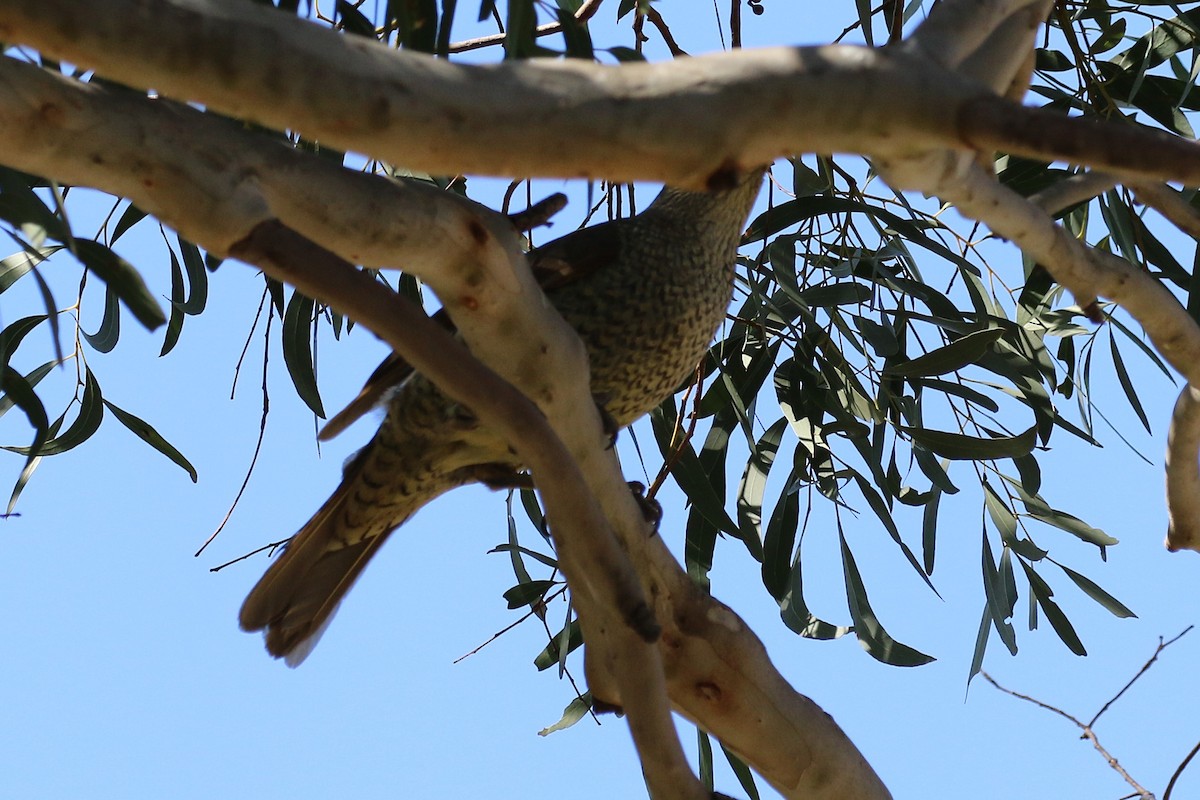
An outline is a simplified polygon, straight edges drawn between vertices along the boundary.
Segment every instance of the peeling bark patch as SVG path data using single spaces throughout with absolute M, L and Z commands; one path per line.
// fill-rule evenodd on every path
M 377 97 L 368 104 L 366 117 L 368 125 L 374 130 L 384 130 L 388 125 L 391 118 L 391 110 L 389 100 L 384 96 Z
M 741 620 L 736 615 L 726 607 L 714 605 L 708 610 L 707 615 L 710 622 L 714 623 L 734 632 L 739 632 L 742 628 Z
M 62 108 L 56 103 L 47 102 L 41 105 L 38 110 L 39 116 L 49 125 L 56 127 L 60 127 L 66 116 Z
M 698 695 L 703 699 L 709 702 L 716 702 L 722 699 L 722 691 L 716 684 L 709 682 L 700 682 L 695 685 L 695 689 Z
M 484 226 L 476 219 L 470 219 L 467 223 L 468 232 L 476 243 L 481 247 L 487 244 L 488 238 L 488 233 Z

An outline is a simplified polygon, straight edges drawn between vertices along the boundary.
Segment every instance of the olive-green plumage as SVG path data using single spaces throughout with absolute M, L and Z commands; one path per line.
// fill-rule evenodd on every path
M 698 363 L 725 314 L 731 295 L 736 247 L 762 180 L 758 171 L 733 189 L 708 193 L 666 189 L 639 215 L 576 231 L 529 253 L 530 262 L 552 304 L 579 334 L 589 353 L 592 391 L 618 425 L 625 426 L 657 406 L 676 389 Z M 386 536 L 432 499 L 452 488 L 474 482 L 501 485 L 519 466 L 506 443 L 482 427 L 419 374 L 409 374 L 402 362 L 391 360 L 378 370 L 360 397 L 387 400 L 387 414 L 376 436 L 348 465 L 341 485 L 295 537 L 251 592 L 240 611 L 243 630 L 265 630 L 268 652 L 295 665 L 304 659 L 346 591 Z M 389 396 L 381 390 L 402 380 Z

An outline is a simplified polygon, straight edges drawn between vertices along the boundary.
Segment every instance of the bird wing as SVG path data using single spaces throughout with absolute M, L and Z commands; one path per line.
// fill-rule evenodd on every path
M 530 268 L 540 288 L 549 293 L 585 279 L 605 266 L 617 262 L 622 240 L 616 229 L 624 220 L 616 220 L 575 231 L 527 253 Z M 391 390 L 403 383 L 415 370 L 399 353 L 393 352 L 375 369 L 355 398 L 324 425 L 317 438 L 322 441 L 331 440 L 384 401 Z M 450 333 L 457 332 L 445 309 L 440 309 L 431 318 Z

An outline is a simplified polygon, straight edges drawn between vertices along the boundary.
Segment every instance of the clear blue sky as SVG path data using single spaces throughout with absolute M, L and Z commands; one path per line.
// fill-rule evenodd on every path
M 228 528 L 200 559 L 191 556 L 220 521 L 240 484 L 253 450 L 261 405 L 261 337 L 256 333 L 234 401 L 228 399 L 233 370 L 258 303 L 261 281 L 250 269 L 230 261 L 212 276 L 210 311 L 187 322 L 177 350 L 160 360 L 161 334 L 147 335 L 128 317 L 116 352 L 89 358 L 108 399 L 154 423 L 200 470 L 199 485 L 110 419 L 86 446 L 42 463 L 13 517 L 0 525 L 0 607 L 5 613 L 0 710 L 0 796 L 18 798 L 135 798 L 518 797 L 557 792 L 577 800 L 643 796 L 640 774 L 623 722 L 610 718 L 539 739 L 573 696 L 569 685 L 531 667 L 545 632 L 528 622 L 457 666 L 451 663 L 515 619 L 499 597 L 513 582 L 506 555 L 485 554 L 505 538 L 504 495 L 466 489 L 427 508 L 380 552 L 308 663 L 293 671 L 267 657 L 258 638 L 237 630 L 236 609 L 267 563 L 261 556 L 213 575 L 208 568 L 295 531 L 336 485 L 342 460 L 371 434 L 368 421 L 317 451 L 313 420 L 291 389 L 277 349 L 270 351 L 271 416 L 257 470 Z M 850 524 L 849 535 L 877 611 L 894 636 L 939 658 L 933 665 L 907 670 L 882 666 L 862 652 L 853 638 L 815 643 L 789 634 L 740 542 L 720 542 L 712 587 L 758 631 L 783 674 L 839 721 L 898 797 L 1118 798 L 1127 788 L 1067 723 L 976 682 L 967 693 L 965 682 L 983 601 L 978 561 L 981 513 L 977 494 L 943 501 L 935 597 L 915 578 L 869 515 Z M 1039 543 L 1110 590 L 1140 615 L 1138 620 L 1113 619 L 1061 579 L 1054 583 L 1091 656 L 1077 659 L 1047 629 L 1027 633 L 1017 619 L 1021 652 L 1014 660 L 993 640 L 986 666 L 1000 681 L 1087 719 L 1142 665 L 1158 641 L 1195 622 L 1196 556 L 1165 552 L 1161 456 L 1174 389 L 1157 372 L 1134 368 L 1155 436 L 1143 436 L 1110 377 L 1097 378 L 1102 410 L 1153 463 L 1146 465 L 1110 434 L 1103 450 L 1081 447 L 1059 432 L 1044 462 L 1047 498 L 1121 539 L 1105 565 L 1070 537 L 1043 536 Z M 1135 777 L 1160 794 L 1175 765 L 1200 736 L 1200 700 L 1187 687 L 1200 651 L 1200 633 L 1179 642 L 1099 726 L 1100 737 Z M 768 3 L 763 17 L 744 14 L 748 44 L 831 41 L 852 12 L 845 3 L 814 22 L 811 4 Z M 350 398 L 384 352 L 360 331 L 341 344 L 322 342 L 320 383 L 329 409 Z M 816 528 L 806 544 L 810 603 L 827 620 L 847 621 L 836 539 Z M 659 3 L 685 50 L 716 50 L 709 5 Z M 116 248 L 142 269 L 156 292 L 169 293 L 169 271 L 155 232 L 145 223 Z M 24 282 L 1 298 L 0 324 L 40 307 Z M 666 495 L 662 536 L 678 550 L 685 516 L 677 495 Z M 65 305 L 76 281 L 70 260 L 44 268 Z M 27 435 L 18 412 L 0 421 L 0 440 L 22 444 Z M 97 326 L 103 297 L 93 289 L 85 297 L 85 329 Z M 30 367 L 47 357 L 49 340 L 40 330 L 28 344 Z M 1020 254 L 1009 248 L 993 262 L 1019 281 Z M 78 231 L 93 231 L 103 210 L 93 206 L 73 219 Z M 1200 796 L 1200 778 L 1192 773 L 1177 789 L 1177 797 Z M 70 367 L 43 384 L 70 393 Z M 575 224 L 583 206 L 578 193 L 559 230 Z M 22 459 L 10 455 L 2 474 L 15 479 Z M 622 439 L 631 478 L 638 477 L 627 434 Z M 717 788 L 743 795 L 727 771 Z M 694 751 L 694 733 L 683 723 L 686 750 Z

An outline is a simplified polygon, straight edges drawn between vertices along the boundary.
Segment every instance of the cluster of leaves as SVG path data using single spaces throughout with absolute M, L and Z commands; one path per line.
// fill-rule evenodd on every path
M 865 510 L 930 590 L 936 557 L 939 507 L 944 496 L 958 494 L 964 477 L 976 485 L 984 522 L 980 551 L 983 609 L 970 676 L 978 673 L 992 630 L 1015 655 L 1017 600 L 1024 594 L 1030 630 L 1043 618 L 1072 653 L 1087 654 L 1044 569 L 1051 566 L 1086 596 L 1119 618 L 1134 612 L 1086 576 L 1055 558 L 1035 540 L 1048 528 L 1094 546 L 1102 559 L 1116 539 L 1042 498 L 1039 458 L 1057 429 L 1096 446 L 1091 361 L 1100 343 L 1127 401 L 1147 432 L 1151 428 L 1123 355 L 1132 347 L 1170 378 L 1159 357 L 1117 316 L 1095 326 L 1037 264 L 1024 264 L 1024 285 L 1008 291 L 1004 272 L 993 273 L 984 255 L 938 215 L 923 212 L 897 196 L 869 198 L 859 186 L 870 171 L 822 157 L 812 166 L 794 160 L 791 195 L 754 220 L 744 242 L 738 306 L 723 339 L 710 351 L 702 380 L 653 414 L 652 428 L 666 467 L 690 501 L 684 552 L 690 574 L 705 583 L 719 535 L 738 539 L 761 565 L 763 585 L 779 604 L 784 624 L 802 636 L 829 640 L 853 630 L 868 653 L 886 663 L 913 667 L 932 658 L 890 637 L 874 612 L 846 533 L 846 520 Z M 1154 17 L 1140 4 L 1089 2 L 1072 13 L 1056 9 L 1053 41 L 1069 47 L 1039 50 L 1035 92 L 1049 98 L 1051 107 L 1106 116 L 1124 108 L 1135 125 L 1143 117 L 1192 138 L 1184 111 L 1192 109 L 1195 71 L 1179 57 L 1197 50 L 1194 11 L 1168 19 Z M 1180 265 L 1127 194 L 1114 191 L 1061 215 L 1069 232 L 1120 254 L 1187 294 L 1190 308 L 1200 307 L 1191 272 Z M 831 509 L 843 568 L 849 625 L 819 619 L 805 603 L 801 547 L 818 499 Z M 998 179 L 1027 196 L 1069 176 L 1068 171 L 1001 155 L 997 162 Z M 538 606 L 558 582 L 531 579 L 519 560 L 520 546 L 514 538 L 503 548 L 512 554 L 519 582 L 507 596 L 512 607 Z M 562 666 L 579 633 L 569 619 L 538 659 L 539 667 Z M 1150 32 L 1130 42 L 1124 26 L 1140 15 L 1149 20 Z M 903 507 L 920 516 L 919 539 L 897 520 Z M 893 23 L 858 3 L 864 33 L 874 22 Z M 728 480 L 740 472 L 733 513 L 727 510 Z M 774 465 L 783 453 L 792 455 L 785 475 Z M 1067 68 L 1079 78 L 1072 88 L 1061 79 Z M 527 495 L 525 504 L 536 524 L 541 520 Z M 1075 413 L 1065 415 L 1061 402 L 1072 400 Z M 1165 64 L 1171 76 L 1150 72 Z
M 12 513 L 20 494 L 43 457 L 64 453 L 86 442 L 97 431 L 107 411 L 127 429 L 187 471 L 194 482 L 197 473 L 185 457 L 144 420 L 107 399 L 87 359 L 87 352 L 108 353 L 118 344 L 122 306 L 150 331 L 167 323 L 163 355 L 176 344 L 184 315 L 203 312 L 207 290 L 207 269 L 197 247 L 177 237 L 178 252 L 168 244 L 172 266 L 173 304 L 169 322 L 135 268 L 109 247 L 145 215 L 129 204 L 113 228 L 108 242 L 76 236 L 67 223 L 65 204 L 71 188 L 52 185 L 38 178 L 0 166 L 0 219 L 18 251 L 0 261 L 0 295 L 7 291 L 23 277 L 35 282 L 45 313 L 21 317 L 0 331 L 0 416 L 15 406 L 26 415 L 34 434 L 28 446 L 8 446 L 3 449 L 25 456 L 25 464 L 13 489 L 6 513 Z M 59 252 L 71 254 L 83 268 L 75 301 L 65 309 L 58 308 L 49 284 L 39 272 L 38 265 Z M 35 387 L 53 370 L 70 362 L 75 364 L 76 390 L 59 415 L 52 419 Z M 22 344 L 34 330 L 43 327 L 49 330 L 55 356 L 24 373 L 13 364 Z M 91 275 L 104 284 L 104 310 L 98 330 L 89 334 L 79 325 L 82 296 Z M 64 353 L 61 344 L 59 317 L 67 313 L 75 322 L 72 353 Z M 186 267 L 191 293 L 185 293 L 182 260 Z M 54 200 L 53 209 L 43 200 L 46 195 Z

